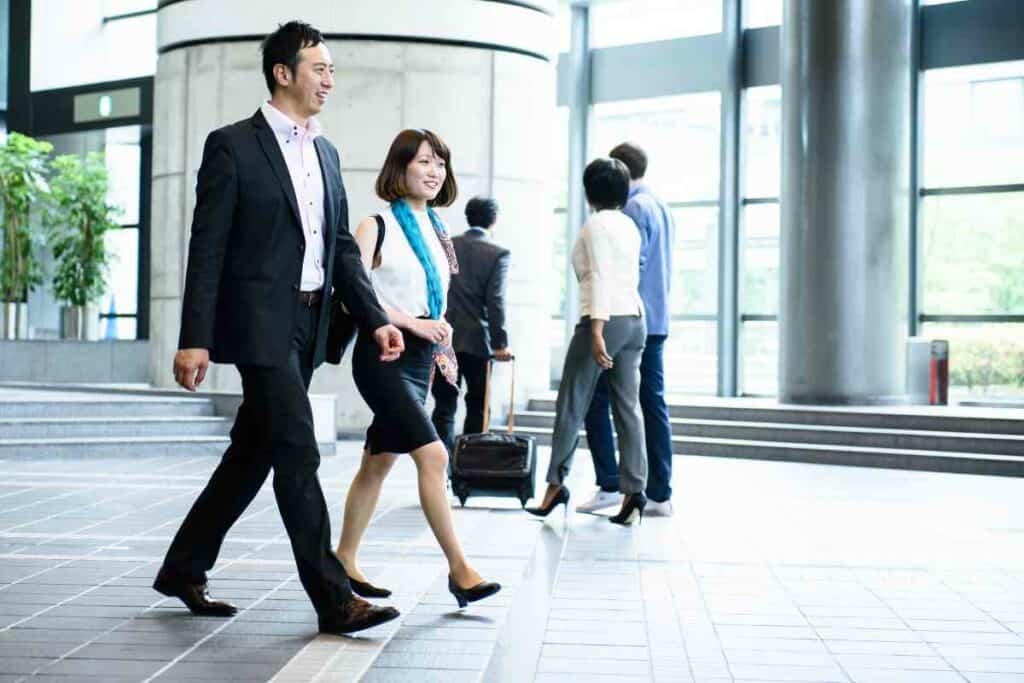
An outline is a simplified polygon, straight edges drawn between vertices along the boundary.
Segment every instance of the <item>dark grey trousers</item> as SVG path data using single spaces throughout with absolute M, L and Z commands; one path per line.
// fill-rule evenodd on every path
M 646 324 L 640 316 L 613 316 L 604 326 L 603 335 L 608 355 L 613 358 L 614 365 L 607 373 L 612 414 L 619 441 L 620 488 L 624 494 L 642 493 L 646 487 L 647 463 L 643 416 L 639 405 L 640 363 L 646 338 Z M 567 351 L 557 397 L 551 459 L 547 476 L 548 483 L 558 485 L 567 478 L 579 439 L 579 433 L 602 371 L 593 357 L 591 345 L 591 320 L 584 316 L 576 327 Z

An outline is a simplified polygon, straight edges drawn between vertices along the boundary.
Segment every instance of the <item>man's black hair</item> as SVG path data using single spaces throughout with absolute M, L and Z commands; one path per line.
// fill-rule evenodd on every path
M 627 167 L 632 180 L 642 179 L 645 175 L 648 163 L 647 155 L 642 148 L 635 144 L 626 142 L 620 144 L 613 148 L 609 154 L 610 157 L 622 161 Z
M 300 58 L 299 53 L 302 49 L 316 46 L 324 41 L 320 31 L 308 24 L 300 21 L 291 21 L 282 25 L 275 31 L 266 37 L 261 45 L 262 57 L 262 69 L 268 89 L 273 97 L 277 83 L 273 73 L 274 65 L 283 64 L 288 68 L 294 78 Z
M 493 198 L 474 197 L 466 204 L 465 213 L 468 225 L 472 227 L 478 227 L 488 229 L 492 227 L 496 221 L 499 208 L 497 203 Z

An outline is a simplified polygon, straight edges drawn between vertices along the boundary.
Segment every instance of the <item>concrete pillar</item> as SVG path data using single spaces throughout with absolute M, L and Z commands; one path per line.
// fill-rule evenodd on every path
M 340 151 L 353 225 L 382 206 L 372 188 L 393 136 L 404 127 L 420 127 L 435 130 L 450 145 L 460 189 L 458 202 L 441 212 L 455 234 L 465 229 L 464 205 L 475 194 L 491 194 L 499 201 L 502 211 L 495 238 L 513 251 L 508 296 L 511 343 L 518 358 L 517 399 L 546 390 L 549 364 L 547 342 L 535 334 L 548 324 L 551 263 L 549 159 L 555 110 L 553 15 L 538 8 L 479 0 L 432 0 L 429 12 L 416 0 L 335 0 L 294 0 L 286 5 L 268 0 L 194 0 L 164 5 L 158 14 L 158 42 L 161 51 L 155 81 L 153 192 L 151 380 L 159 386 L 171 386 L 170 364 L 176 346 L 195 183 L 205 135 L 215 128 L 252 115 L 267 96 L 260 65 L 259 41 L 279 24 L 298 17 L 324 32 L 336 66 L 336 88 L 320 119 L 326 134 Z M 341 367 L 324 366 L 316 372 L 311 392 L 338 394 L 338 426 L 347 432 L 365 429 L 371 416 L 354 387 L 348 360 Z M 215 367 L 208 381 L 213 390 L 237 390 L 240 384 L 234 367 Z M 497 373 L 493 407 L 495 417 L 507 409 L 507 373 Z
M 783 136 L 782 151 L 780 326 L 780 399 L 800 403 L 888 403 L 902 400 L 908 269 L 907 237 L 909 215 L 912 0 L 786 0 L 782 34 Z

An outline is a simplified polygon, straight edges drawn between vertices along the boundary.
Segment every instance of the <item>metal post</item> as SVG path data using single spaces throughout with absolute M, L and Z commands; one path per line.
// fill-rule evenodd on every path
M 911 155 L 909 193 L 909 241 L 908 245 L 909 267 L 908 305 L 907 328 L 909 337 L 917 336 L 919 329 L 919 316 L 921 300 L 921 247 L 919 237 L 919 219 L 922 153 L 921 142 L 922 127 L 920 78 L 921 74 L 921 15 L 920 0 L 912 0 L 911 81 L 910 118 L 911 122 L 910 141 Z
M 738 301 L 739 181 L 740 159 L 740 114 L 742 71 L 742 33 L 741 0 L 724 0 L 723 5 L 723 29 L 722 33 L 724 64 L 721 99 L 719 226 L 718 319 L 717 339 L 718 357 L 718 395 L 723 396 L 737 396 L 738 337 L 739 325 Z
M 780 309 L 780 397 L 784 402 L 850 404 L 893 403 L 903 401 L 905 357 L 910 170 L 912 11 L 907 0 L 786 0 L 782 34 L 783 141 L 782 150 Z
M 568 259 L 575 240 L 588 214 L 582 179 L 588 152 L 591 93 L 589 11 L 586 6 L 573 5 L 571 9 L 571 40 L 569 56 L 569 177 L 566 242 Z M 570 263 L 566 266 L 566 331 L 565 336 L 567 344 L 579 317 L 579 309 L 576 278 Z

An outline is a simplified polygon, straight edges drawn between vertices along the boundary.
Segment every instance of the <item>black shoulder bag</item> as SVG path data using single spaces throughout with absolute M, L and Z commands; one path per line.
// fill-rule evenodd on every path
M 358 327 L 354 318 L 343 306 L 339 295 L 336 291 L 332 298 L 326 345 L 326 363 L 339 365 L 346 350 L 355 337 Z M 385 234 L 385 224 L 381 215 L 377 214 L 375 218 L 378 230 L 372 265 L 375 270 L 381 264 L 381 250 Z

